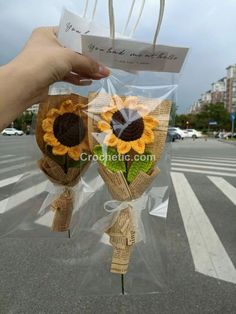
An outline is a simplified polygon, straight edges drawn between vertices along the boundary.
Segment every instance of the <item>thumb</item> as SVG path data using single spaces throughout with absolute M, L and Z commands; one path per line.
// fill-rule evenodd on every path
M 99 64 L 91 58 L 87 56 L 71 51 L 71 55 L 70 60 L 72 67 L 72 71 L 78 74 L 82 77 L 96 80 L 109 76 L 110 72 L 108 68 L 104 66 Z

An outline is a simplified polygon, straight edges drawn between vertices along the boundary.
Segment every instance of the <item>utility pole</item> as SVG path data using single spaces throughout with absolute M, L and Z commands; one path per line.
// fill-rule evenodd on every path
M 230 118 L 232 126 L 231 130 L 232 138 L 233 138 L 235 123 L 235 112 L 232 111 L 230 114 Z

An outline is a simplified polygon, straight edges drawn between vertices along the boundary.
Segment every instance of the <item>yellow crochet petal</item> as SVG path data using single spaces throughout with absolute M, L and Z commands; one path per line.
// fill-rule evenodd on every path
M 150 112 L 150 110 L 146 107 L 142 105 L 138 105 L 136 108 L 136 109 L 142 117 L 143 117 L 147 116 Z
M 145 141 L 143 142 L 147 144 L 155 142 L 154 141 L 154 133 L 150 128 L 146 127 L 145 128 L 142 135 L 141 140 Z
M 49 145 L 54 146 L 58 146 L 60 144 L 58 140 L 55 137 L 53 133 L 45 133 L 43 137 L 43 138 L 46 144 L 47 143 Z
M 124 107 L 127 107 L 131 109 L 136 109 L 138 102 L 138 97 L 134 96 L 129 96 L 125 99 L 124 103 Z
M 135 150 L 137 153 L 142 154 L 143 154 L 145 149 L 145 143 L 141 140 L 143 139 L 138 139 L 138 140 L 131 142 L 131 145 L 134 151 Z
M 72 159 L 77 161 L 78 159 L 79 161 L 81 153 L 81 149 L 80 145 L 76 145 L 76 146 L 69 148 L 68 149 L 68 154 Z
M 73 103 L 71 100 L 67 100 L 63 102 L 60 108 L 60 113 L 63 114 L 69 112 L 74 112 L 77 108 Z
M 113 133 L 111 134 L 106 135 L 105 139 L 104 140 L 104 144 L 108 145 L 106 146 L 110 146 L 112 147 L 116 146 L 118 142 L 118 139 Z
M 53 108 L 50 110 L 49 111 L 47 114 L 47 117 L 50 118 L 54 118 L 54 119 L 60 114 L 58 109 Z
M 110 123 L 111 120 L 113 115 L 113 112 L 109 111 L 102 113 L 101 116 L 104 120 Z
M 113 98 L 114 103 L 116 108 L 120 109 L 124 107 L 124 104 L 122 100 L 118 95 L 114 95 Z
M 45 132 L 53 132 L 53 127 L 54 119 L 50 118 L 47 118 L 43 120 L 42 124 L 42 128 L 44 131 Z
M 153 129 L 154 128 L 158 126 L 159 125 L 159 121 L 151 116 L 146 116 L 142 119 L 144 119 L 145 125 L 146 126 Z
M 101 121 L 103 120 L 99 121 L 97 125 L 100 131 L 104 132 L 108 132 L 112 129 L 111 128 L 110 124 L 105 121 Z
M 117 146 L 117 150 L 119 154 L 124 154 L 128 153 L 131 149 L 132 148 L 130 142 L 126 142 L 121 140 L 119 140 Z
M 59 146 L 54 146 L 52 150 L 52 153 L 55 155 L 65 155 L 68 151 L 68 147 L 65 146 L 61 144 L 57 145 Z

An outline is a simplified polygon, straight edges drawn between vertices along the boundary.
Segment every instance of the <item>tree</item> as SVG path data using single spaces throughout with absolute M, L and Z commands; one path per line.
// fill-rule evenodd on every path
M 224 129 L 229 130 L 230 128 L 229 112 L 226 110 L 223 103 L 215 103 L 217 104 L 212 104 L 206 105 L 204 106 L 202 111 L 198 114 L 197 115 L 197 126 L 199 129 L 208 128 L 209 122 L 212 121 L 216 121 L 217 123 L 217 129 Z
M 175 121 L 178 108 L 175 102 L 174 101 L 171 107 L 170 118 L 170 125 L 174 125 L 173 126 L 175 125 Z
M 14 127 L 18 129 L 23 130 L 25 132 L 27 128 L 27 126 L 32 124 L 32 122 L 34 114 L 31 112 L 25 111 L 27 112 L 25 112 L 14 121 Z
M 176 126 L 178 126 L 184 129 L 185 129 L 187 125 L 187 121 L 189 122 L 188 125 L 189 128 L 194 128 L 200 130 L 205 131 L 208 129 L 209 125 L 209 121 L 216 121 L 218 125 L 214 128 L 218 130 L 223 129 L 230 131 L 230 123 L 229 114 L 225 108 L 223 103 L 219 103 L 215 104 L 208 104 L 204 106 L 200 112 L 196 114 L 178 115 L 176 117 Z

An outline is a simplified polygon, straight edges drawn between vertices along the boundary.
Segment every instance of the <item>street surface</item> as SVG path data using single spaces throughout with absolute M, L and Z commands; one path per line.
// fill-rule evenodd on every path
M 226 144 L 214 139 L 206 141 L 202 139 L 194 140 L 186 139 L 173 143 L 171 175 L 173 185 L 170 196 L 167 223 L 167 235 L 166 246 L 168 258 L 166 280 L 168 288 L 155 294 L 142 295 L 108 296 L 81 296 L 78 287 L 79 276 L 75 272 L 75 268 L 72 262 L 65 266 L 54 262 L 59 256 L 66 257 L 70 256 L 72 261 L 75 248 L 65 238 L 47 239 L 39 238 L 17 239 L 1 238 L 0 243 L 0 314 L 37 313 L 61 314 L 84 313 L 161 313 L 178 313 L 183 314 L 200 313 L 236 313 L 236 145 Z M 15 137 L 6 137 L 0 136 L 0 220 L 6 209 L 11 213 L 12 208 L 14 213 L 18 210 L 20 215 L 24 214 L 24 206 L 33 208 L 39 204 L 45 196 L 45 178 L 37 174 L 34 161 L 40 156 L 31 136 Z M 31 168 L 31 175 L 23 178 L 22 185 L 15 184 Z M 14 205 L 9 197 L 12 192 L 15 196 Z M 9 221 L 13 221 L 13 217 L 9 214 Z

